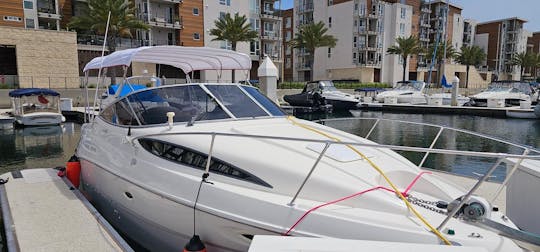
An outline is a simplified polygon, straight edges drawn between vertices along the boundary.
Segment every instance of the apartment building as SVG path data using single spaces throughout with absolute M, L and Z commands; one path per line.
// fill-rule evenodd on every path
M 249 16 L 252 29 L 260 33 L 259 38 L 255 41 L 250 43 L 250 50 L 249 52 L 252 59 L 252 70 L 250 74 L 250 79 L 258 79 L 257 74 L 257 70 L 264 57 L 266 56 L 270 57 L 278 69 L 281 75 L 283 64 L 283 35 L 282 33 L 283 21 L 282 17 L 283 13 L 280 6 L 282 1 L 278 0 L 249 0 Z
M 474 45 L 474 40 L 476 32 L 477 21 L 472 19 L 465 19 L 464 22 L 463 41 L 463 46 L 469 47 Z
M 507 79 L 518 80 L 522 77 L 518 67 L 510 65 L 510 61 L 514 54 L 526 52 L 528 39 L 534 35 L 522 27 L 527 21 L 517 17 L 510 18 L 479 23 L 478 22 L 477 26 L 474 44 L 479 46 L 484 49 L 487 55 L 487 59 L 483 64 L 483 68 L 495 72 L 498 79 Z
M 0 85 L 11 87 L 78 87 L 76 34 L 72 32 L 59 31 L 63 21 L 62 17 L 69 17 L 69 15 L 61 15 L 61 11 L 65 8 L 70 7 L 70 1 L 60 0 L 1 0 L 0 5 Z
M 283 51 L 284 49 L 283 56 L 284 60 L 283 67 L 283 78 L 285 81 L 289 81 L 293 80 L 294 62 L 295 62 L 293 52 L 294 51 L 290 45 L 289 46 L 290 41 L 294 38 L 295 34 L 294 27 L 294 13 L 292 8 L 282 11 L 283 24 L 282 28 L 283 32 Z

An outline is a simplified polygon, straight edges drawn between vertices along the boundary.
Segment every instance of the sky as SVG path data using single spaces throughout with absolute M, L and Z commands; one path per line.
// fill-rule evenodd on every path
M 534 32 L 540 31 L 540 14 L 538 11 L 540 8 L 540 0 L 463 0 L 450 0 L 450 4 L 457 4 L 463 8 L 462 14 L 464 18 L 474 19 L 480 22 L 507 18 L 516 16 L 528 20 L 528 21 L 525 25 L 525 29 Z M 293 0 L 282 0 L 282 4 L 284 9 L 292 8 L 293 4 Z

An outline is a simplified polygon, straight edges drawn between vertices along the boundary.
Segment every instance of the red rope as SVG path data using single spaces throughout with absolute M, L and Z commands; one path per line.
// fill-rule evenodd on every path
M 354 197 L 359 196 L 365 193 L 380 189 L 385 190 L 389 192 L 395 193 L 395 191 L 391 189 L 381 186 L 377 186 L 348 196 L 329 202 L 319 205 L 310 209 L 303 214 L 294 224 L 294 225 L 289 228 L 287 232 L 282 235 L 284 236 L 288 236 L 291 231 L 301 222 L 302 222 L 304 218 L 312 212 L 322 207 L 337 203 Z M 431 174 L 431 172 L 426 171 L 422 171 L 424 172 L 419 173 L 407 187 L 405 191 L 401 194 L 406 197 L 408 192 L 412 187 L 419 179 L 423 174 Z
M 412 187 L 420 178 L 423 174 L 431 174 L 431 172 L 427 171 L 423 171 L 417 175 L 414 179 L 408 186 L 403 193 L 403 196 L 407 197 L 408 193 Z

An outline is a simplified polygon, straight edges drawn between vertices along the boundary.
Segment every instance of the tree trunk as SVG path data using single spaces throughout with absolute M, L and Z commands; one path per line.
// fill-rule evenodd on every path
M 311 50 L 309 51 L 311 60 L 310 64 L 311 72 L 311 81 L 314 81 L 315 79 L 314 64 L 315 54 L 314 56 L 315 50 Z
M 521 74 L 520 79 L 522 82 L 523 80 L 524 70 L 525 70 L 523 66 L 521 66 L 520 69 Z
M 407 60 L 407 56 L 403 56 L 403 76 L 402 81 L 406 82 L 404 81 L 406 81 L 406 74 Z
M 465 88 L 468 88 L 469 79 L 469 75 L 470 65 L 467 65 L 466 68 L 466 83 Z
M 232 46 L 232 50 L 235 51 L 236 51 L 237 46 L 237 42 L 233 41 L 232 43 L 231 41 Z M 235 70 L 231 70 L 232 74 L 232 83 L 235 83 Z

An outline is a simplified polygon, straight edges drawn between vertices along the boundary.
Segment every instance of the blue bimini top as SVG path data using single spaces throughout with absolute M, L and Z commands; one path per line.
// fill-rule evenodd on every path
M 9 96 L 12 97 L 19 97 L 26 96 L 41 95 L 60 96 L 60 94 L 54 90 L 42 88 L 25 88 L 21 89 L 17 89 L 9 92 Z

